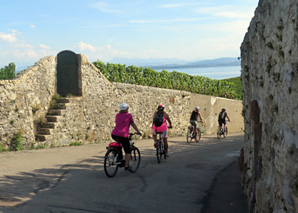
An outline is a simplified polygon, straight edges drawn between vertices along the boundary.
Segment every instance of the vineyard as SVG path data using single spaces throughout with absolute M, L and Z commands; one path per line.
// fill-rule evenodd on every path
M 165 70 L 159 72 L 149 68 L 138 67 L 134 66 L 128 66 L 120 64 L 105 63 L 101 61 L 92 62 L 103 74 L 109 81 L 114 82 L 118 82 L 125 83 L 155 87 L 187 91 L 200 94 L 209 95 L 227 98 L 232 99 L 242 99 L 242 91 L 237 90 L 237 87 L 234 82 L 230 82 L 223 80 L 216 80 L 200 76 L 194 76 L 187 74 L 174 71 L 173 72 L 169 72 Z

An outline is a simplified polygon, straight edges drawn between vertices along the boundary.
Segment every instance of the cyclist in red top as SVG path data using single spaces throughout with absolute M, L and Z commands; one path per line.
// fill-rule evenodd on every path
M 131 125 L 136 131 L 140 136 L 141 134 L 136 125 L 134 122 L 132 115 L 128 113 L 129 105 L 126 103 L 122 103 L 120 106 L 120 111 L 116 116 L 115 121 L 116 125 L 111 134 L 112 134 L 112 138 L 116 141 L 122 144 L 123 147 L 125 152 L 125 170 L 130 171 L 131 171 L 131 166 L 129 166 L 129 162 L 131 157 L 131 153 L 129 141 L 129 129 Z

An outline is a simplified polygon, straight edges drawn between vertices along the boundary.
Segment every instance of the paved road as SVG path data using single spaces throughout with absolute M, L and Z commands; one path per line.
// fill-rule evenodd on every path
M 243 143 L 243 135 L 229 135 L 227 139 L 218 140 L 213 136 L 204 136 L 201 142 L 187 144 L 184 138 L 169 138 L 170 157 L 159 165 L 154 154 L 153 142 L 149 140 L 136 140 L 136 145 L 141 150 L 142 160 L 139 172 L 132 174 L 121 169 L 114 178 L 106 178 L 103 169 L 103 159 L 106 144 L 100 144 L 77 147 L 73 147 L 26 151 L 14 153 L 0 153 L 0 212 L 28 212 L 32 213 L 49 212 L 56 213 L 109 212 L 172 212 L 200 212 L 203 208 L 204 212 L 213 212 L 209 204 L 221 205 L 213 200 L 222 192 L 214 190 L 215 180 L 229 168 L 234 165 Z M 218 212 L 232 212 L 223 210 Z M 225 197 L 225 193 L 220 196 Z

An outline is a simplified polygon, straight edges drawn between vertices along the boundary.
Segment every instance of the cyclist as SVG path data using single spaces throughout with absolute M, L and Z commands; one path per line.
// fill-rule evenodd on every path
M 225 130 L 227 126 L 226 117 L 230 123 L 230 119 L 227 113 L 225 108 L 222 108 L 222 111 L 220 112 L 218 117 L 219 129 L 219 131 L 223 123 L 224 125 L 224 130 Z
M 198 117 L 200 117 L 200 121 L 203 122 L 203 120 L 201 114 L 199 110 L 200 109 L 199 106 L 196 106 L 191 115 L 190 120 L 190 124 L 194 126 L 195 130 L 195 141 L 198 142 L 197 135 L 197 130 L 198 122 L 197 124 Z
M 132 115 L 128 113 L 129 105 L 126 103 L 121 103 L 119 109 L 120 107 L 120 112 L 116 115 L 115 120 L 116 125 L 113 130 L 111 134 L 113 139 L 118 142 L 121 143 L 124 149 L 125 155 L 125 170 L 132 172 L 131 171 L 131 166 L 129 166 L 130 156 L 131 158 L 131 153 L 129 139 L 129 129 L 131 125 L 136 131 L 140 136 L 141 134 L 136 125 L 134 122 Z
M 153 119 L 152 130 L 154 142 L 155 143 L 154 146 L 156 146 L 157 136 L 157 132 L 162 132 L 161 136 L 163 140 L 164 144 L 165 153 L 167 157 L 169 157 L 168 152 L 168 144 L 167 140 L 168 134 L 167 136 L 168 128 L 172 128 L 172 124 L 168 114 L 165 112 L 164 111 L 165 106 L 161 104 L 160 104 L 157 109 L 157 110 L 154 114 Z M 169 127 L 167 126 L 167 122 L 165 121 L 168 121 L 169 125 Z

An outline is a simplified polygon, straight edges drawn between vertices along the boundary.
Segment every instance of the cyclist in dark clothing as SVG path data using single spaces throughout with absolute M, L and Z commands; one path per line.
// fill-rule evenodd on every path
M 200 108 L 197 106 L 196 106 L 194 111 L 192 113 L 190 119 L 190 123 L 194 126 L 195 130 L 195 141 L 198 142 L 197 135 L 197 130 L 198 122 L 197 124 L 198 117 L 200 117 L 200 121 L 203 122 L 203 120 L 200 112 L 199 111 Z
M 226 117 L 230 123 L 230 119 L 227 113 L 225 108 L 222 108 L 222 111 L 220 112 L 218 117 L 219 129 L 219 131 L 223 123 L 224 125 L 224 129 L 226 129 L 227 125 Z

